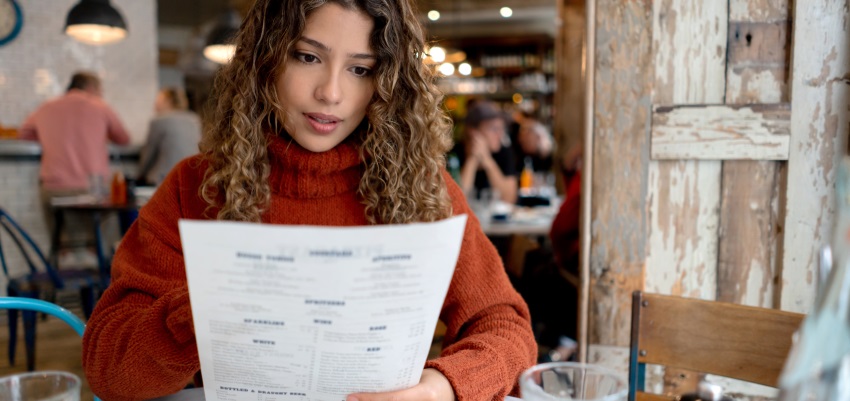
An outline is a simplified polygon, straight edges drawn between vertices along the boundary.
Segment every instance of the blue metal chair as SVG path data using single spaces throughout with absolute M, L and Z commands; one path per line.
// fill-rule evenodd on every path
M 42 251 L 26 232 L 0 207 L 0 227 L 7 232 L 28 265 L 28 273 L 19 277 L 10 277 L 8 262 L 0 241 L 0 264 L 8 280 L 7 291 L 8 296 L 52 300 L 56 290 L 65 289 L 79 291 L 85 317 L 89 317 L 93 309 L 96 298 L 105 286 L 102 277 L 96 268 L 70 268 L 56 269 L 50 264 Z M 28 371 L 34 370 L 36 312 L 24 311 L 23 316 Z M 9 310 L 8 316 L 9 330 L 9 363 L 14 366 L 17 335 L 17 310 Z
M 11 311 L 23 310 L 34 314 L 38 312 L 48 314 L 56 317 L 68 324 L 81 338 L 85 329 L 85 324 L 75 315 L 66 309 L 52 303 L 41 300 L 17 297 L 0 297 L 0 309 L 5 309 Z M 96 396 L 93 400 L 100 401 Z

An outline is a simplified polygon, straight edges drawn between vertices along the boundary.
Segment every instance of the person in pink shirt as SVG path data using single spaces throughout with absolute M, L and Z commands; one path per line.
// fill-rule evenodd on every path
M 128 144 L 131 139 L 117 115 L 102 99 L 100 78 L 90 72 L 78 72 L 73 75 L 67 91 L 64 95 L 44 103 L 29 116 L 19 129 L 19 139 L 38 141 L 41 145 L 42 150 L 40 176 L 41 196 L 45 211 L 45 218 L 52 233 L 53 229 L 50 214 L 50 201 L 51 197 L 83 194 L 89 192 L 90 180 L 99 180 L 106 185 L 110 176 L 109 157 L 107 146 L 110 142 L 121 145 Z

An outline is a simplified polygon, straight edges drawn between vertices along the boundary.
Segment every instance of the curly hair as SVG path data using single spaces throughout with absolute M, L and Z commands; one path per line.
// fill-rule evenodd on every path
M 236 38 L 236 52 L 231 62 L 219 71 L 214 87 L 215 113 L 201 146 L 209 162 L 200 194 L 211 208 L 218 208 L 217 220 L 258 221 L 270 202 L 268 147 L 267 133 L 282 134 L 284 114 L 275 89 L 275 84 L 303 31 L 308 15 L 328 2 L 369 15 L 374 23 L 370 45 L 378 60 L 373 78 L 377 89 L 367 109 L 366 122 L 355 133 L 361 140 L 360 155 L 364 167 L 358 190 L 370 224 L 389 224 L 439 220 L 452 215 L 451 204 L 442 172 L 445 165 L 445 154 L 451 147 L 451 121 L 441 106 L 442 97 L 434 83 L 435 75 L 421 60 L 425 50 L 423 32 L 410 0 L 257 0 L 244 21 Z

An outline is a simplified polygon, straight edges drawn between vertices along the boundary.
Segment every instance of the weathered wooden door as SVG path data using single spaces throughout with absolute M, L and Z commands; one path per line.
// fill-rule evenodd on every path
M 627 357 L 631 291 L 639 290 L 806 312 L 813 297 L 815 256 L 831 230 L 833 167 L 847 145 L 848 93 L 845 74 L 850 71 L 847 4 L 828 0 L 811 0 L 794 5 L 790 0 L 602 0 L 595 2 L 595 53 L 592 203 L 590 207 L 590 298 L 588 359 L 620 366 Z

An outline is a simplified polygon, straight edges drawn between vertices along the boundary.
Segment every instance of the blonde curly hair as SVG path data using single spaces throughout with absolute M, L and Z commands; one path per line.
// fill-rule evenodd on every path
M 451 204 L 442 172 L 445 165 L 445 154 L 451 147 L 451 121 L 441 106 L 442 96 L 434 84 L 434 74 L 422 61 L 425 48 L 422 29 L 410 0 L 257 0 L 243 22 L 236 39 L 236 52 L 231 62 L 218 73 L 213 93 L 215 105 L 213 120 L 205 133 L 201 148 L 209 162 L 200 194 L 211 208 L 218 208 L 217 219 L 258 222 L 270 202 L 271 192 L 269 184 L 270 167 L 267 154 L 268 134 L 282 134 L 282 109 L 274 86 L 304 28 L 308 15 L 326 3 L 334 3 L 369 15 L 375 21 L 370 44 L 378 59 L 374 76 L 376 91 L 367 110 L 366 122 L 354 134 L 360 138 L 360 156 L 365 168 L 357 191 L 364 204 L 368 221 L 373 224 L 404 223 L 422 221 L 435 221 L 452 215 Z

